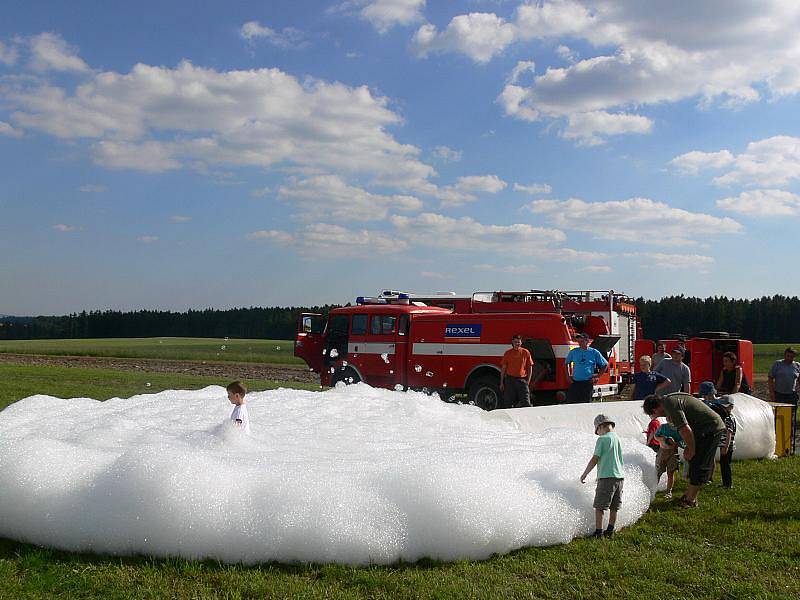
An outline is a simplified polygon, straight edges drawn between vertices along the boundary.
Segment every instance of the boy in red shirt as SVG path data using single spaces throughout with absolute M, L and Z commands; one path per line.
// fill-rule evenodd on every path
M 513 336 L 511 341 L 512 347 L 504 353 L 501 363 L 500 389 L 504 396 L 504 403 L 506 408 L 531 406 L 530 395 L 530 382 L 533 371 L 533 360 L 529 351 L 522 347 L 522 336 L 518 334 Z

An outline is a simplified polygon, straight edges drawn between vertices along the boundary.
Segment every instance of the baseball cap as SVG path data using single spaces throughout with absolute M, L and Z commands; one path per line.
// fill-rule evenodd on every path
M 670 350 L 670 353 L 677 353 L 683 355 L 684 355 L 684 350 L 682 347 L 678 346 L 677 346 Z
M 578 333 L 575 337 L 575 339 L 589 339 L 589 336 L 585 333 Z
M 613 426 L 615 426 L 615 422 L 604 414 L 598 414 L 594 420 L 594 430 L 596 435 L 599 427 L 604 424 L 609 423 Z
M 736 403 L 734 397 L 727 395 L 720 397 L 717 401 L 718 404 L 725 406 L 732 406 Z
M 716 394 L 716 389 L 714 383 L 710 381 L 703 381 L 699 386 L 698 391 L 701 396 L 705 396 L 713 394 Z

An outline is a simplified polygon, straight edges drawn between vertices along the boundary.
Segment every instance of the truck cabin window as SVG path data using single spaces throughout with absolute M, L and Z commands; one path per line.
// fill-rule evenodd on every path
M 371 323 L 371 333 L 374 335 L 381 335 L 392 334 L 394 331 L 397 318 L 396 316 L 384 315 L 373 315 Z
M 351 334 L 356 335 L 361 335 L 366 334 L 367 331 L 368 315 L 364 314 L 357 314 L 352 316 Z

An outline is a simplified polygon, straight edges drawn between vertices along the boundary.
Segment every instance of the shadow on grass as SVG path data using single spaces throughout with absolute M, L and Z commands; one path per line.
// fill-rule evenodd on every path
M 277 572 L 308 577 L 321 576 L 321 570 L 340 569 L 345 570 L 378 569 L 390 572 L 413 571 L 427 571 L 437 569 L 448 563 L 425 558 L 413 563 L 402 561 L 389 565 L 373 565 L 357 566 L 333 563 L 294 563 L 266 562 L 253 565 L 238 563 L 231 564 L 212 559 L 194 560 L 175 556 L 161 557 L 138 555 L 127 556 L 65 551 L 38 546 L 0 537 L 0 560 L 35 560 L 45 558 L 48 562 L 69 565 L 77 564 L 99 566 L 158 566 L 180 568 L 186 566 L 211 572 L 228 570 L 232 568 L 268 572 Z

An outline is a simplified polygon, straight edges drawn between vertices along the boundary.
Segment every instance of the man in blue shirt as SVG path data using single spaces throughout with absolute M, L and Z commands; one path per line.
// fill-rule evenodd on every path
M 585 333 L 581 333 L 576 336 L 580 347 L 571 349 L 566 358 L 566 366 L 567 376 L 570 382 L 567 395 L 567 403 L 591 403 L 594 385 L 600 375 L 608 369 L 608 362 L 605 358 L 597 349 L 589 347 L 590 340 Z

